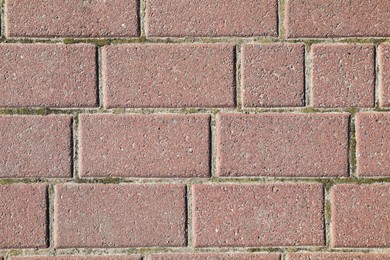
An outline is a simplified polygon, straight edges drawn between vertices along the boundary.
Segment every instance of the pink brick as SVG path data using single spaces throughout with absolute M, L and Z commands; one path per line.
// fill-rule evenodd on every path
M 46 177 L 70 177 L 72 174 L 72 168 L 71 155 L 72 151 L 71 142 L 71 134 L 72 116 L 53 115 L 49 116 L 30 116 L 22 115 L 20 116 L 0 116 L 0 177 L 7 178 Z
M 138 0 L 120 0 L 100 1 L 82 0 L 39 0 L 26 2 L 26 0 L 7 0 L 5 5 L 6 33 L 7 37 L 78 37 L 130 37 L 139 35 L 138 24 Z
M 54 235 L 54 243 L 56 248 L 82 247 L 104 248 L 158 246 L 185 246 L 186 242 L 186 213 L 185 186 L 177 184 L 138 185 L 116 184 L 82 184 L 56 185 Z
M 383 44 L 379 46 L 379 73 L 380 77 L 379 81 L 380 91 L 380 100 L 381 106 L 388 107 L 390 107 L 390 44 Z
M 106 114 L 90 115 L 80 115 L 79 137 L 80 151 L 80 175 L 84 177 L 124 176 L 133 177 L 209 177 L 210 157 L 209 145 L 210 139 L 210 116 L 205 114 L 197 115 L 162 115 L 110 115 Z
M 369 247 L 390 247 L 390 184 L 357 185 L 353 184 L 347 185 L 338 185 L 331 190 L 332 202 L 332 242 L 334 247 L 354 247 L 358 248 Z
M 390 176 L 390 167 L 389 163 L 390 159 L 390 140 L 388 136 L 390 129 L 390 113 L 373 113 L 368 112 L 364 113 L 358 113 L 356 120 L 356 132 L 357 164 L 357 174 L 360 176 Z
M 115 255 L 95 256 L 78 256 L 73 255 L 65 256 L 67 255 L 64 255 L 60 256 L 25 256 L 13 257 L 11 256 L 10 260 L 38 260 L 36 259 L 43 260 L 139 260 L 143 259 L 140 256 L 136 255 Z
M 235 67 L 234 60 L 235 54 L 233 45 L 221 44 L 175 44 L 171 45 L 159 44 L 152 44 L 148 45 L 126 45 L 106 46 L 103 50 L 103 57 L 104 105 L 109 108 L 116 107 L 231 107 L 235 105 Z
M 254 114 L 220 113 L 217 117 L 217 170 L 219 176 L 289 176 L 293 177 L 304 176 L 308 177 L 331 176 L 348 176 L 348 114 L 329 113 L 325 114 L 291 114 L 280 113 Z
M 374 86 L 375 82 L 374 55 L 374 45 L 370 44 L 361 44 L 357 45 L 347 44 L 332 44 L 328 45 L 314 45 L 312 49 L 312 101 L 314 107 L 374 107 Z
M 4 44 L 0 46 L 0 76 L 2 80 L 2 84 L 0 88 L 0 107 L 92 107 L 97 105 L 96 66 L 96 48 L 92 45 L 79 44 L 75 45 L 49 44 Z
M 324 246 L 323 188 L 321 184 L 234 184 L 202 185 L 194 185 L 193 192 L 193 229 L 196 247 L 251 247 L 274 246 Z
M 374 253 L 290 253 L 292 254 L 288 254 L 287 260 L 390 260 L 390 254 Z
M 0 248 L 44 248 L 48 246 L 47 235 L 48 230 L 47 217 L 47 185 L 35 184 L 14 184 L 12 185 L 0 185 L 0 233 L 2 238 L 0 240 Z
M 198 1 L 178 0 L 172 0 L 168 2 L 165 0 L 147 0 L 146 17 L 146 30 L 148 36 L 278 36 L 278 27 L 277 23 L 278 19 L 277 8 L 278 4 L 277 0 L 245 0 L 237 1 L 215 0 L 202 0 Z
M 310 1 L 302 0 L 290 0 L 286 2 L 286 25 L 287 37 L 292 38 L 306 37 L 311 38 L 350 37 L 386 37 L 390 36 L 390 18 L 389 20 L 390 6 L 387 0 L 352 0 L 348 1 L 330 0 L 314 0 Z
M 196 260 L 280 260 L 280 255 L 275 253 L 268 254 L 264 253 L 229 253 L 231 254 L 226 253 L 222 254 L 210 253 L 193 253 L 191 254 L 156 254 L 149 256 L 149 260 L 185 260 L 189 259 Z
M 282 106 L 287 107 L 302 106 L 304 101 L 304 95 L 305 87 L 304 76 L 305 72 L 304 70 L 305 50 L 303 44 L 273 44 L 261 45 L 249 44 L 243 46 L 242 55 L 242 80 L 244 103 L 245 107 L 271 107 Z

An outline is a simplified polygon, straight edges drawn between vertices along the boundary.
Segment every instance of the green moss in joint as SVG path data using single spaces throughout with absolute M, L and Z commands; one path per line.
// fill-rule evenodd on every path
M 302 109 L 302 112 L 305 113 L 313 113 L 318 112 L 312 107 L 306 107 Z

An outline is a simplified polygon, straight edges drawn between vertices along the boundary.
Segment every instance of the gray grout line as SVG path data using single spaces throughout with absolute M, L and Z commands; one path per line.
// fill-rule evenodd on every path
M 325 230 L 325 238 L 326 246 L 330 248 L 331 248 L 332 240 L 331 221 L 331 204 L 330 193 L 329 189 L 326 188 L 328 187 L 324 187 L 324 212 Z
M 141 37 L 145 37 L 146 35 L 146 0 L 139 0 L 139 21 L 140 35 Z
M 104 103 L 103 88 L 103 73 L 102 54 L 102 47 L 97 47 L 96 55 L 97 55 L 96 59 L 97 73 L 97 89 L 98 103 L 99 109 L 103 109 Z
M 48 217 L 49 221 L 48 225 L 49 233 L 49 248 L 54 249 L 54 207 L 55 207 L 54 202 L 55 194 L 54 189 L 54 185 L 52 184 L 51 183 L 48 187 Z
M 187 207 L 187 231 L 187 248 L 192 249 L 194 249 L 194 240 L 193 231 L 192 226 L 193 228 L 193 224 L 192 213 L 193 215 L 192 208 L 193 210 L 192 201 L 192 184 L 190 183 L 188 183 L 186 187 L 186 191 L 187 191 L 186 195 Z
M 239 110 L 243 109 L 244 105 L 243 98 L 243 93 L 242 76 L 243 78 L 242 71 L 242 45 L 241 43 L 236 45 L 235 50 L 235 84 L 236 82 L 235 91 L 235 98 L 236 108 Z
M 305 44 L 305 59 L 304 63 L 305 73 L 305 106 L 308 107 L 312 107 L 312 99 L 313 101 L 312 94 L 312 60 L 311 45 L 309 44 Z
M 74 181 L 74 179 L 78 179 L 80 178 L 79 173 L 79 159 L 78 161 L 79 153 L 78 149 L 79 147 L 78 131 L 79 125 L 79 121 L 78 114 L 77 114 L 73 116 L 72 133 L 73 153 L 72 159 L 73 165 L 73 172 L 72 177 Z
M 351 114 L 349 124 L 349 132 L 348 136 L 349 142 L 348 152 L 349 164 L 349 177 L 358 177 L 356 173 L 356 156 L 357 158 L 356 149 L 356 137 L 355 114 Z
M 1 7 L 0 18 L 0 22 L 1 36 L 4 37 L 5 37 L 5 30 L 6 32 L 5 23 L 5 0 L 0 0 L 1 2 Z
M 379 45 L 375 45 L 375 87 L 375 106 L 382 107 L 382 102 L 381 87 L 380 74 L 381 76 L 380 63 L 380 58 Z
M 278 32 L 279 38 L 283 41 L 287 40 L 286 39 L 286 35 L 285 20 L 285 0 L 279 0 L 278 3 Z
M 210 176 L 213 178 L 217 178 L 217 152 L 217 132 L 216 119 L 216 115 L 212 114 L 214 115 L 211 115 L 210 128 L 210 139 L 211 137 L 210 144 Z

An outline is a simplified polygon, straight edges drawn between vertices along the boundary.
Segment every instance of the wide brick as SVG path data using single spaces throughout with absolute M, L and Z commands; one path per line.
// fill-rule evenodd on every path
M 324 245 L 323 187 L 319 184 L 233 184 L 203 185 L 194 185 L 193 192 L 193 227 L 196 247 L 227 247 L 231 246 L 248 247 L 273 246 L 319 246 Z
M 167 246 L 185 246 L 186 242 L 185 234 L 186 212 L 185 186 L 177 184 L 142 185 L 114 184 L 86 184 L 82 185 L 71 184 L 67 185 L 58 185 L 54 188 L 56 193 L 55 200 L 54 243 L 56 248 L 81 247 L 92 247 L 96 248 L 115 247 Z
M 210 159 L 210 128 L 209 124 L 210 116 L 205 114 L 197 115 L 170 115 L 166 114 L 154 115 L 87 115 L 80 115 L 79 141 L 80 147 L 80 176 L 85 177 L 120 176 L 139 177 L 209 177 Z
M 283 106 L 287 107 L 302 106 L 304 101 L 305 82 L 304 81 L 304 60 L 305 50 L 303 44 L 275 44 L 259 45 L 251 44 L 249 45 L 244 45 L 242 52 L 242 79 L 244 106 L 249 107 L 254 107 L 258 106 L 265 107 L 270 107 Z
M 158 254 L 150 255 L 148 259 L 153 260 L 185 260 L 189 259 L 196 260 L 279 260 L 281 255 L 274 253 L 269 254 L 263 253 L 234 253 L 226 254 L 228 253 L 223 254 L 209 253 L 193 253 L 191 254 Z
M 11 37 L 79 37 L 130 37 L 139 35 L 138 22 L 138 0 L 112 0 L 108 1 L 98 0 L 43 0 L 29 1 L 28 5 L 25 0 L 7 0 L 5 8 L 6 30 L 6 36 Z
M 389 16 L 390 10 L 390 6 L 387 0 L 352 0 L 348 1 L 330 0 L 314 0 L 310 1 L 304 0 L 290 0 L 286 2 L 286 29 L 287 37 L 291 38 L 304 37 L 312 38 L 345 37 L 385 37 L 390 36 L 390 21 Z
M 375 69 L 374 66 L 374 45 L 370 44 L 348 45 L 350 44 L 332 44 L 330 45 L 314 45 L 312 49 L 312 101 L 314 107 L 374 107 L 374 102 Z
M 235 105 L 235 81 L 234 46 L 229 44 L 176 44 L 172 45 L 156 44 L 148 45 L 124 45 L 106 46 L 103 50 L 103 76 L 104 106 L 108 108 L 117 107 L 231 107 Z
M 0 46 L 0 76 L 2 80 L 0 91 L 0 107 L 92 107 L 97 105 L 96 66 L 96 48 L 92 45 L 79 44 L 75 45 L 49 44 L 4 44 Z
M 60 256 L 26 256 L 10 257 L 11 260 L 38 260 L 36 259 L 43 260 L 139 260 L 143 259 L 140 256 L 136 255 L 116 255 L 96 256 L 78 256 L 73 255 L 69 256 L 64 255 Z
M 367 112 L 365 113 L 358 113 L 356 120 L 356 132 L 357 164 L 357 174 L 360 176 L 390 176 L 390 140 L 388 137 L 390 129 L 390 113 L 373 113 Z
M 390 184 L 379 184 L 365 185 L 345 184 L 336 186 L 331 190 L 332 204 L 332 244 L 336 247 L 390 247 Z
M 7 178 L 40 177 L 70 177 L 72 173 L 72 166 L 71 157 L 72 149 L 71 132 L 72 116 L 53 115 L 49 116 L 33 116 L 21 115 L 19 116 L 0 116 L 0 177 Z
M 278 36 L 278 19 L 277 8 L 278 4 L 277 0 L 245 0 L 237 1 L 215 0 L 202 0 L 198 1 L 178 0 L 172 0 L 168 2 L 165 0 L 147 0 L 146 15 L 146 30 L 148 36 Z
M 348 114 L 339 114 L 335 113 L 323 114 L 287 114 L 283 113 L 251 114 L 220 113 L 217 117 L 217 170 L 219 176 L 304 176 L 308 177 L 331 176 L 348 176 Z
M 291 253 L 287 255 L 287 260 L 390 260 L 390 254 L 374 253 Z
M 380 77 L 379 81 L 380 91 L 380 105 L 386 107 L 390 107 L 390 44 L 383 44 L 379 46 L 379 73 Z
M 0 232 L 1 236 L 0 243 L 0 248 L 44 248 L 48 246 L 47 235 L 48 230 L 47 215 L 47 185 L 37 184 L 13 184 L 11 185 L 0 185 Z

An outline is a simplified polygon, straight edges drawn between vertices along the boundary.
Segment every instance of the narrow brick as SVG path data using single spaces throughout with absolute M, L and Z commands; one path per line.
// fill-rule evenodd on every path
M 202 185 L 193 185 L 193 229 L 196 247 L 252 247 L 275 246 L 324 246 L 323 188 L 321 184 L 234 184 Z
M 314 45 L 312 48 L 312 101 L 314 107 L 374 107 L 374 102 L 375 73 L 374 64 L 374 45 L 370 44 L 361 44 L 357 45 L 345 44 L 333 44 L 329 45 Z
M 253 254 L 245 253 L 232 253 L 230 254 L 226 253 L 222 254 L 210 253 L 194 253 L 190 254 L 154 254 L 149 256 L 149 260 L 185 260 L 189 259 L 196 260 L 280 260 L 280 255 L 275 253 L 265 254 L 267 253 L 251 253 Z
M 6 0 L 5 13 L 6 35 L 9 37 L 73 37 L 77 38 L 86 37 L 131 37 L 139 35 L 138 24 L 138 0 L 120 0 L 100 1 L 82 0 L 42 0 L 30 1 L 27 5 L 25 0 Z
M 0 185 L 0 233 L 2 238 L 0 240 L 0 248 L 44 248 L 48 246 L 47 239 L 48 224 L 47 221 L 47 185 L 39 184 L 12 184 L 10 185 Z
M 16 115 L 14 116 L 0 116 L 0 178 L 7 178 L 42 177 L 70 177 L 72 173 L 72 166 L 71 155 L 72 151 L 71 132 L 72 117 L 59 115 L 39 116 Z
M 96 48 L 92 45 L 80 44 L 74 45 L 52 44 L 2 44 L 0 47 L 0 76 L 2 80 L 0 88 L 0 107 L 92 107 L 97 105 L 96 66 Z M 24 3 L 23 6 L 31 6 Z M 30 3 L 36 3 L 39 1 L 34 1 Z
M 43 260 L 139 260 L 143 259 L 139 256 L 137 255 L 116 255 L 96 256 L 86 256 L 64 255 L 62 256 L 23 256 L 13 257 L 11 256 L 10 260 L 38 260 L 36 259 Z
M 332 242 L 334 247 L 349 247 L 353 248 L 374 247 L 390 247 L 390 184 L 384 184 L 358 185 L 354 184 L 336 185 L 331 191 L 332 203 Z
M 80 153 L 80 175 L 84 177 L 103 177 L 107 176 L 138 177 L 209 177 L 210 145 L 210 132 L 209 127 L 210 116 L 205 114 L 197 115 L 108 115 L 101 114 L 94 115 L 80 115 L 79 135 Z
M 288 260 L 390 260 L 390 254 L 376 253 L 289 253 L 287 257 Z
M 56 185 L 54 235 L 54 243 L 56 248 L 83 247 L 103 248 L 161 246 L 185 246 L 186 242 L 185 232 L 186 214 L 185 186 L 177 184 L 138 185 L 118 184 L 83 184 Z
M 267 176 L 296 177 L 300 176 L 311 177 L 327 176 L 331 177 L 348 175 L 348 114 L 329 113 L 325 114 L 278 114 L 274 113 L 260 114 L 248 114 L 220 113 L 217 117 L 217 170 L 219 176 Z
M 212 37 L 219 36 L 278 36 L 278 16 L 277 12 L 278 4 L 277 0 L 246 0 L 236 1 L 214 0 L 186 1 L 188 0 L 172 0 L 168 2 L 164 0 L 147 0 L 146 13 L 146 30 L 148 36 L 208 36 Z
M 379 46 L 379 73 L 380 77 L 379 81 L 380 95 L 380 105 L 386 107 L 390 107 L 390 44 L 383 44 Z
M 304 71 L 305 50 L 303 44 L 271 44 L 263 45 L 249 44 L 243 46 L 242 55 L 242 79 L 244 106 L 249 107 L 275 107 L 280 106 L 289 107 L 302 106 L 304 103 L 304 90 L 305 92 Z
M 352 0 L 348 1 L 330 0 L 314 0 L 310 1 L 302 0 L 290 0 L 286 2 L 286 33 L 288 38 L 319 38 L 342 37 L 386 37 L 390 36 L 390 18 L 389 20 L 390 6 L 387 0 Z
M 106 108 L 121 107 L 230 107 L 235 106 L 235 66 L 234 62 L 235 56 L 234 45 L 228 44 L 176 44 L 172 45 L 158 44 L 148 45 L 125 45 L 107 46 L 103 48 L 103 78 L 104 104 Z

